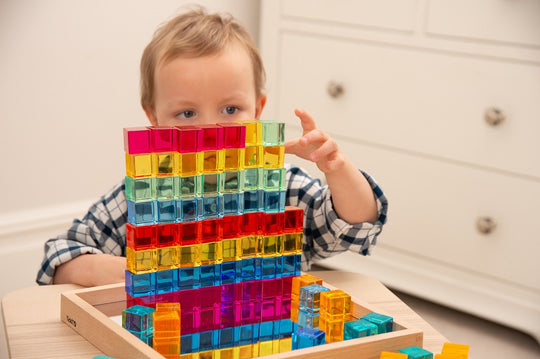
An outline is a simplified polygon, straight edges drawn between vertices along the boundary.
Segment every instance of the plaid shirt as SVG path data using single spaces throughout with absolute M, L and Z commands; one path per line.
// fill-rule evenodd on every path
M 386 220 L 388 202 L 381 189 L 369 175 L 362 172 L 371 186 L 377 202 L 378 220 L 373 223 L 363 223 L 352 225 L 339 218 L 332 205 L 331 194 L 327 186 L 321 186 L 320 180 L 312 178 L 301 169 L 287 164 L 287 184 L 286 205 L 296 206 L 304 210 L 304 238 L 302 258 L 302 270 L 308 270 L 313 262 L 350 250 L 365 255 L 369 254 Z M 45 255 L 36 279 L 37 284 L 51 284 L 53 279 L 56 267 L 80 255 L 102 253 L 125 256 L 126 252 L 126 238 L 127 206 L 124 181 L 122 181 L 92 205 L 82 220 L 76 219 L 68 230 L 57 237 L 46 241 L 44 249 Z

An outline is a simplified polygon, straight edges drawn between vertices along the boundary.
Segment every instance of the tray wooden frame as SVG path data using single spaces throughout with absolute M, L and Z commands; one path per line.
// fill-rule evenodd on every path
M 125 295 L 125 287 L 123 283 L 110 285 L 83 289 L 62 293 L 61 298 L 61 320 L 107 355 L 118 359 L 127 358 L 139 358 L 160 359 L 164 357 L 113 321 L 108 317 L 119 315 L 126 306 Z M 421 347 L 423 343 L 423 334 L 421 330 L 412 328 L 400 321 L 394 321 L 394 332 L 362 338 L 327 344 L 320 346 L 271 355 L 264 357 L 270 359 L 295 358 L 306 359 L 319 359 L 332 357 L 372 359 L 378 359 L 381 351 L 395 351 L 401 348 L 415 345 Z M 393 314 L 381 312 L 372 306 L 353 299 L 353 317 L 358 318 L 372 311 L 391 315 Z M 332 286 L 324 283 L 329 288 L 336 289 Z

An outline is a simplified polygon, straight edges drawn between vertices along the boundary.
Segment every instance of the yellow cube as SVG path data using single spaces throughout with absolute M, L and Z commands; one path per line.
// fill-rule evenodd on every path
M 198 175 L 202 173 L 203 165 L 203 161 L 204 159 L 201 151 L 196 153 L 183 153 L 179 154 L 179 164 L 178 168 L 179 170 L 178 174 L 184 177 L 189 176 L 193 176 Z
M 126 247 L 126 264 L 127 268 L 131 273 L 138 274 L 152 272 L 156 270 L 156 250 L 152 249 L 136 251 L 129 247 Z
M 144 177 L 148 177 L 152 176 L 152 157 L 151 153 L 129 155 L 131 154 L 125 153 L 126 167 L 126 174 L 131 177 L 136 178 Z
M 161 153 L 152 153 L 152 174 L 155 176 L 173 176 L 179 173 L 179 154 L 176 152 L 165 152 Z
M 245 148 L 227 148 L 223 150 L 224 152 L 224 162 L 223 171 L 239 171 L 244 169 L 245 153 Z
M 264 146 L 263 153 L 263 168 L 282 168 L 284 165 L 285 147 L 282 145 L 278 146 Z
M 200 244 L 200 259 L 201 265 L 217 264 L 222 263 L 223 259 L 222 248 L 222 241 L 218 242 L 209 242 Z
M 179 264 L 181 268 L 199 266 L 201 265 L 200 250 L 200 245 L 195 244 L 193 245 L 185 245 L 179 247 Z
M 178 266 L 179 262 L 178 255 L 178 246 L 172 246 L 168 247 L 156 248 L 156 264 L 157 270 L 165 270 L 172 269 Z

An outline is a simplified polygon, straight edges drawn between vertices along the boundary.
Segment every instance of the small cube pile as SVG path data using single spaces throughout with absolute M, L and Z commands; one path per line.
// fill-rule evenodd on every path
M 393 318 L 388 316 L 373 312 L 367 314 L 358 319 L 353 319 L 351 296 L 339 289 L 332 290 L 322 285 L 322 280 L 309 274 L 293 278 L 291 318 L 293 322 L 297 323 L 299 328 L 292 336 L 293 350 L 324 344 L 390 332 L 393 328 Z

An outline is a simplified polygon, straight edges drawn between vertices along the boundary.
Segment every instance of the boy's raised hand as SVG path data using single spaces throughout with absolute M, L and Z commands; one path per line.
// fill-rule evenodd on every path
M 285 153 L 293 154 L 302 158 L 316 163 L 319 169 L 326 174 L 333 172 L 342 168 L 345 163 L 345 159 L 335 140 L 326 133 L 316 127 L 315 121 L 310 114 L 303 110 L 295 109 L 295 114 L 301 121 L 301 125 L 303 129 L 303 136 L 286 142 L 285 145 Z

